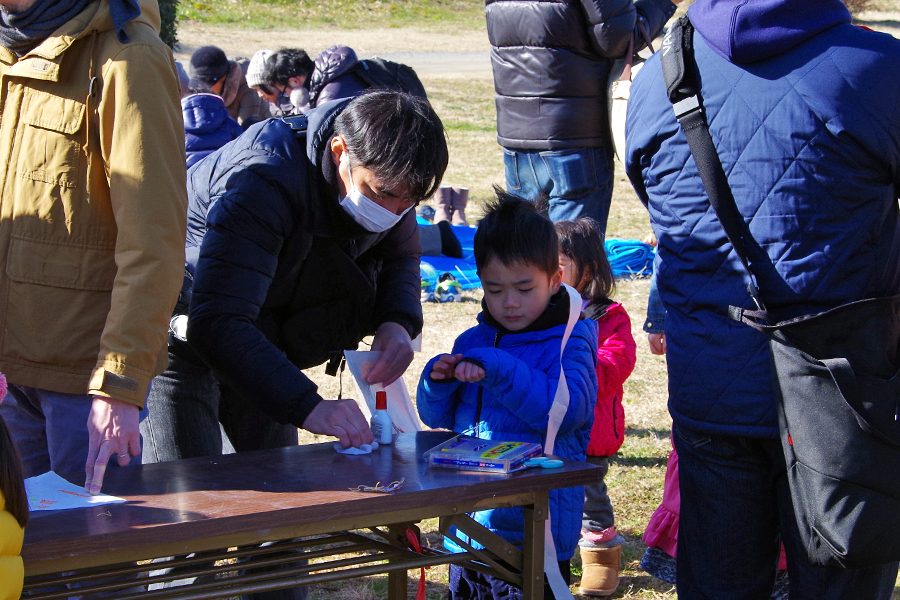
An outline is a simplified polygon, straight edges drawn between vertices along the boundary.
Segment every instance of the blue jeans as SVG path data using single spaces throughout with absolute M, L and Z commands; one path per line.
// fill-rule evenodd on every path
M 549 216 L 552 221 L 574 220 L 581 216 L 590 217 L 598 223 L 601 233 L 605 235 L 613 189 L 614 161 L 612 152 L 605 148 L 578 148 L 559 150 L 534 151 L 503 148 L 507 190 L 533 202 L 543 193 L 549 197 Z
M 7 395 L 0 403 L 0 412 L 8 427 L 21 458 L 26 479 L 52 470 L 59 474 L 84 473 L 88 456 L 89 439 L 87 425 L 93 398 L 86 394 L 69 394 L 10 384 Z M 141 465 L 141 457 L 131 457 L 130 465 Z M 118 467 L 117 457 L 112 456 L 108 467 Z
M 829 569 L 810 565 L 806 560 L 791 502 L 784 456 L 778 439 L 758 439 L 706 434 L 675 424 L 673 428 L 675 446 L 680 462 L 681 507 L 677 559 L 677 588 L 679 600 L 766 600 L 772 595 L 781 540 L 784 544 L 787 558 L 791 600 L 890 600 L 897 576 L 898 563 L 857 570 Z

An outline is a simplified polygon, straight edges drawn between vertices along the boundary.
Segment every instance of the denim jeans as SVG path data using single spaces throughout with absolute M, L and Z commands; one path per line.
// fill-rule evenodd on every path
M 591 217 L 598 223 L 601 233 L 605 235 L 613 190 L 614 162 L 611 150 L 604 148 L 577 148 L 560 150 L 534 151 L 503 148 L 507 190 L 529 200 L 536 201 L 542 192 L 549 197 L 549 216 L 552 221 L 574 220 L 581 216 Z
M 771 597 L 779 555 L 779 541 L 784 542 L 790 583 L 790 600 L 890 600 L 897 576 L 898 563 L 857 570 L 830 569 L 812 566 L 806 561 L 792 505 L 781 443 L 776 439 L 758 439 L 706 434 L 675 424 L 673 436 L 680 463 L 681 508 L 677 556 L 677 591 L 680 600 L 765 600 Z
M 89 440 L 87 423 L 93 401 L 93 397 L 86 394 L 69 394 L 10 384 L 7 395 L 0 403 L 0 412 L 8 427 L 21 457 L 26 478 L 37 476 L 52 470 L 59 474 L 84 473 L 88 455 Z M 112 455 L 108 467 L 118 467 L 118 460 Z M 130 465 L 141 465 L 140 457 L 131 457 Z

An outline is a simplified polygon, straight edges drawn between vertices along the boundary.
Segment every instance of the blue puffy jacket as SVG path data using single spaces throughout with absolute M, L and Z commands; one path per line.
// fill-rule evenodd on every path
M 750 249 L 752 265 L 767 308 L 783 319 L 816 312 L 858 299 L 891 295 L 900 292 L 900 221 L 897 216 L 900 187 L 900 76 L 900 40 L 852 26 L 845 6 L 837 0 L 756 0 L 699 0 L 690 9 L 702 100 L 711 132 L 737 204 L 756 242 Z M 666 308 L 670 409 L 675 422 L 700 431 L 756 437 L 777 437 L 777 421 L 766 336 L 728 318 L 728 305 L 752 307 L 747 290 L 747 278 L 710 205 L 686 141 L 667 98 L 657 55 L 649 60 L 633 84 L 627 121 L 627 173 L 641 199 L 648 207 L 659 245 L 658 287 Z
M 451 352 L 478 361 L 484 366 L 486 377 L 480 384 L 431 381 L 429 376 L 437 356 L 425 366 L 416 395 L 417 408 L 422 421 L 430 427 L 472 433 L 478 404 L 478 396 L 482 395 L 482 411 L 478 426 L 478 436 L 487 439 L 544 443 L 549 412 L 559 380 L 560 348 L 565 323 L 541 330 L 517 333 L 503 333 L 496 327 L 488 324 L 482 313 L 478 318 L 480 324 L 459 335 Z M 563 354 L 566 378 L 570 394 L 570 404 L 559 430 L 553 453 L 561 457 L 584 461 L 593 421 L 593 410 L 597 395 L 596 365 L 597 347 L 597 323 L 592 320 L 580 320 L 576 324 Z M 570 559 L 579 540 L 584 497 L 583 486 L 550 491 L 553 534 L 559 562 Z M 522 508 L 507 508 L 477 512 L 475 519 L 511 543 L 522 544 L 525 521 Z M 568 298 L 563 291 L 552 299 L 568 310 Z M 448 541 L 448 548 L 459 551 L 456 545 Z
M 187 160 L 187 167 L 191 167 L 200 160 L 239 136 L 243 131 L 240 125 L 229 115 L 223 99 L 218 95 L 207 93 L 201 93 L 184 97 L 181 101 L 182 111 L 185 129 L 185 145 Z

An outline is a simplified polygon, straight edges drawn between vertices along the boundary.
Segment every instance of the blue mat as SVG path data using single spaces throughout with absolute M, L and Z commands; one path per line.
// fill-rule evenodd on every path
M 434 283 L 439 275 L 448 272 L 454 275 L 460 283 L 463 289 L 481 288 L 481 282 L 477 275 L 473 247 L 476 227 L 454 226 L 453 230 L 462 247 L 464 257 L 459 259 L 446 257 L 423 256 L 421 261 L 423 266 L 421 270 L 423 279 L 428 279 Z M 638 240 L 608 239 L 604 245 L 615 277 L 651 276 L 655 249 L 647 244 Z M 431 224 L 426 220 L 419 218 L 419 224 Z
M 423 265 L 427 265 L 421 270 L 423 279 L 429 279 L 434 284 L 438 275 L 448 272 L 455 276 L 464 290 L 468 289 L 481 288 L 481 283 L 476 272 L 473 247 L 476 228 L 464 226 L 454 226 L 453 230 L 462 247 L 464 258 L 458 258 L 427 256 L 423 256 L 421 260 Z M 427 272 L 429 267 L 434 270 L 434 274 Z M 426 220 L 424 224 L 430 224 Z

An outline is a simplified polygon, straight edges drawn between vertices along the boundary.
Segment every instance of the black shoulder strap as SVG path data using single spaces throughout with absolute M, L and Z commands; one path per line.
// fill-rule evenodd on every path
M 305 138 L 308 127 L 308 119 L 306 115 L 293 115 L 291 116 L 282 117 L 281 120 L 290 127 L 293 132 L 299 137 L 303 137 Z
M 693 37 L 694 29 L 686 13 L 676 23 L 665 36 L 660 52 L 662 72 L 668 95 L 678 121 L 683 129 L 711 204 L 726 234 L 749 276 L 748 290 L 755 304 L 761 311 L 765 309 L 759 295 L 754 276 L 750 269 L 747 251 L 747 243 L 752 240 L 749 230 L 737 208 L 727 178 L 711 137 L 701 101 L 699 84 L 693 50 Z

